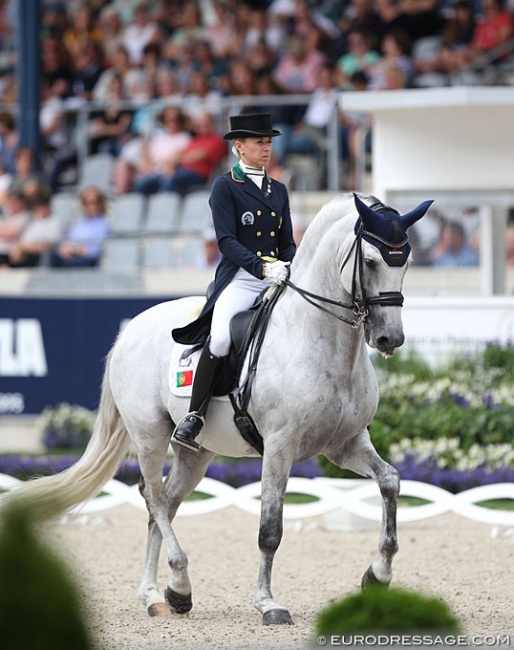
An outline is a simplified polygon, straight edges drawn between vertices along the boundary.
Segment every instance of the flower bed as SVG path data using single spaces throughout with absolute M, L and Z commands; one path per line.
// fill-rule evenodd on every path
M 444 368 L 435 369 L 414 355 L 403 357 L 400 353 L 385 361 L 378 356 L 375 361 L 380 387 L 380 403 L 371 427 L 371 437 L 379 454 L 398 468 L 402 478 L 430 483 L 454 492 L 485 484 L 514 481 L 514 346 L 491 345 L 484 352 L 473 357 L 459 358 Z M 62 404 L 53 409 L 45 409 L 40 422 L 43 439 L 48 449 L 65 451 L 87 442 L 93 428 L 94 414 L 81 407 Z M 75 462 L 80 454 L 73 455 L 32 457 L 28 456 L 0 456 L 0 472 L 22 478 L 61 471 Z M 208 467 L 207 476 L 237 487 L 260 480 L 262 459 L 215 459 Z M 321 456 L 293 466 L 291 476 L 312 477 L 325 475 L 339 477 L 356 475 L 339 469 Z M 117 478 L 131 485 L 139 480 L 139 466 L 135 460 L 126 460 L 120 468 Z M 166 474 L 171 466 L 170 460 L 165 467 Z
M 52 474 L 60 472 L 68 468 L 78 460 L 80 454 L 59 456 L 55 455 L 40 456 L 12 455 L 0 456 L 0 473 L 23 479 Z M 207 471 L 206 476 L 237 487 L 259 481 L 261 477 L 262 458 L 235 460 L 214 460 L 210 465 Z M 129 485 L 137 483 L 140 477 L 139 463 L 134 459 L 127 459 L 120 466 L 115 478 Z M 310 478 L 324 475 L 315 458 L 292 466 L 291 476 Z M 168 473 L 172 464 L 171 459 L 165 463 L 163 475 Z

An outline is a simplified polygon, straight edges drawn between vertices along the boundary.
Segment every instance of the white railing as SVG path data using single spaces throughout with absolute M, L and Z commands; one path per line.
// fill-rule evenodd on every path
M 483 501 L 503 499 L 514 499 L 514 483 L 503 483 L 481 486 L 455 494 L 429 484 L 407 480 L 401 482 L 401 495 L 422 498 L 430 503 L 417 506 L 401 506 L 398 510 L 399 523 L 417 521 L 451 512 L 480 523 L 498 526 L 514 526 L 514 511 L 490 509 L 475 504 Z M 291 477 L 288 483 L 287 492 L 314 496 L 317 500 L 300 504 L 286 504 L 284 508 L 284 519 L 300 519 L 323 515 L 342 510 L 361 519 L 377 522 L 381 521 L 380 493 L 374 481 L 363 479 L 333 479 L 322 477 L 311 479 Z M 260 512 L 261 483 L 259 482 L 236 488 L 210 478 L 203 478 L 196 491 L 208 494 L 211 498 L 186 501 L 179 507 L 178 516 L 191 516 L 209 513 L 232 506 L 258 516 Z M 75 507 L 71 513 L 88 514 L 107 510 L 127 503 L 141 510 L 147 510 L 137 485 L 128 486 L 112 478 L 103 489 L 102 496 Z M 11 490 L 21 481 L 5 474 L 0 474 L 0 489 Z

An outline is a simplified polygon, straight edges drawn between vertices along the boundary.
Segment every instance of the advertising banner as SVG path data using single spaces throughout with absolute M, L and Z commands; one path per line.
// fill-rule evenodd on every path
M 148 298 L 54 299 L 0 298 L 0 415 L 38 414 L 47 406 L 54 406 L 61 402 L 81 405 L 91 409 L 97 408 L 105 358 L 123 324 L 140 312 L 158 303 L 172 298 Z

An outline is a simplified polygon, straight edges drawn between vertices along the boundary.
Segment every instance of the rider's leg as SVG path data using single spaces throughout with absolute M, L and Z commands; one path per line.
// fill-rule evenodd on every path
M 178 424 L 172 436 L 172 441 L 193 450 L 197 451 L 200 446 L 195 440 L 204 425 L 204 418 L 222 363 L 222 358 L 228 354 L 230 346 L 230 335 L 229 326 L 231 318 L 237 313 L 251 307 L 259 293 L 271 282 L 258 280 L 245 271 L 241 269 L 220 295 L 214 306 L 209 339 L 203 349 L 195 375 L 189 412 Z
M 205 345 L 202 351 L 195 374 L 189 410 L 189 413 L 180 421 L 173 434 L 172 440 L 180 445 L 196 451 L 201 447 L 195 440 L 203 426 L 204 418 L 222 363 L 223 359 L 212 354 L 209 348 L 209 339 Z

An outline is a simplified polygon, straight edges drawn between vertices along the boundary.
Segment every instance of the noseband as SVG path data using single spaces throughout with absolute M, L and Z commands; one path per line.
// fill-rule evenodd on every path
M 362 250 L 362 234 L 373 238 L 390 247 L 398 247 L 406 243 L 407 239 L 399 244 L 393 244 L 365 230 L 361 226 L 357 232 L 353 243 L 340 268 L 340 275 L 347 264 L 352 253 L 355 249 L 354 267 L 353 267 L 351 304 L 333 300 L 310 292 L 300 288 L 287 279 L 284 283 L 295 291 L 309 303 L 324 312 L 356 329 L 367 320 L 369 312 L 368 307 L 376 305 L 383 306 L 403 306 L 404 298 L 402 293 L 397 291 L 387 292 L 381 292 L 376 296 L 366 296 L 363 280 L 364 276 L 364 266 Z M 344 309 L 351 310 L 355 318 L 348 318 L 314 301 L 323 302 Z M 359 284 L 361 297 L 357 298 L 357 290 Z

